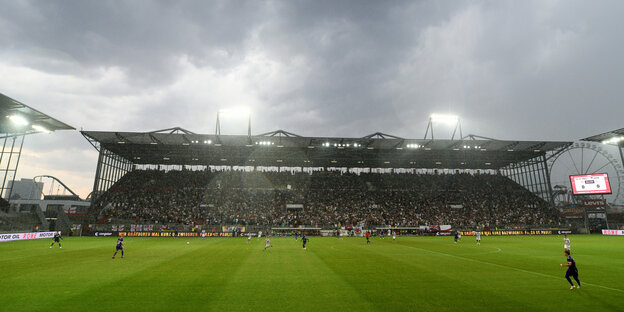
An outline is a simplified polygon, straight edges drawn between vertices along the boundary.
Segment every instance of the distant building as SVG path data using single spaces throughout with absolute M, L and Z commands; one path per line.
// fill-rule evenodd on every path
M 10 199 L 35 200 L 42 200 L 42 191 L 44 186 L 44 182 L 36 182 L 32 179 L 25 179 L 23 178 L 19 181 L 9 181 L 8 189 L 12 189 Z

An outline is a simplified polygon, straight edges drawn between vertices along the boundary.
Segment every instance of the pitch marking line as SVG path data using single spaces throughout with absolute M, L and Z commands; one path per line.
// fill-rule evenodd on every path
M 559 279 L 561 277 L 557 277 L 550 275 L 541 273 L 522 269 L 500 264 L 492 263 L 478 260 L 441 252 L 425 249 L 417 247 L 402 245 L 406 247 L 417 249 L 429 252 L 466 260 L 490 265 L 505 268 L 514 270 L 522 272 L 536 275 L 551 278 L 555 278 Z M 581 283 L 584 284 L 598 287 L 610 290 L 624 293 L 624 290 L 609 287 L 591 283 L 585 282 Z

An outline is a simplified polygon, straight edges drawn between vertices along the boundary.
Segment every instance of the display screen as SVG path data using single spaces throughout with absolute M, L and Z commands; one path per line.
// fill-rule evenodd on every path
M 605 194 L 612 194 L 611 188 L 608 176 L 605 172 L 600 174 L 578 175 L 574 175 L 570 176 L 570 179 L 573 192 L 574 195 Z

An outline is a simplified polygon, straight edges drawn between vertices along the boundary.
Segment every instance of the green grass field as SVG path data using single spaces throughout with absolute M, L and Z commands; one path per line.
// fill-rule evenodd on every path
M 293 238 L 272 238 L 273 248 L 263 252 L 264 240 L 255 238 L 247 245 L 247 238 L 125 238 L 126 258 L 111 259 L 116 238 L 64 238 L 63 248 L 48 248 L 51 239 L 0 243 L 0 311 L 342 311 L 624 311 L 624 237 L 572 235 L 572 255 L 577 262 L 583 288 L 571 291 L 559 263 L 565 263 L 562 236 L 484 237 L 481 246 L 477 246 L 473 237 L 464 237 L 459 244 L 454 244 L 451 237 L 399 237 L 395 243 L 390 239 L 371 238 L 371 245 L 366 245 L 364 238 L 326 238 L 312 237 L 306 250 Z

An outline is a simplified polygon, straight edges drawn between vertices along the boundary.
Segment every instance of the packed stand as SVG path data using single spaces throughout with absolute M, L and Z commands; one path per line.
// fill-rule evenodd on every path
M 412 226 L 450 224 L 456 227 L 513 227 L 550 226 L 558 223 L 558 213 L 544 201 L 508 178 L 499 175 L 458 173 L 454 174 L 390 174 L 368 173 L 356 174 L 335 172 L 295 173 L 286 172 L 194 171 L 176 171 L 136 170 L 129 173 L 98 199 L 96 205 L 99 209 L 101 218 L 111 219 L 112 223 L 209 225 L 232 225 L 286 227 L 303 225 L 317 227 L 334 227 L 339 225 L 384 226 Z M 286 204 L 301 204 L 303 209 L 288 209 Z

